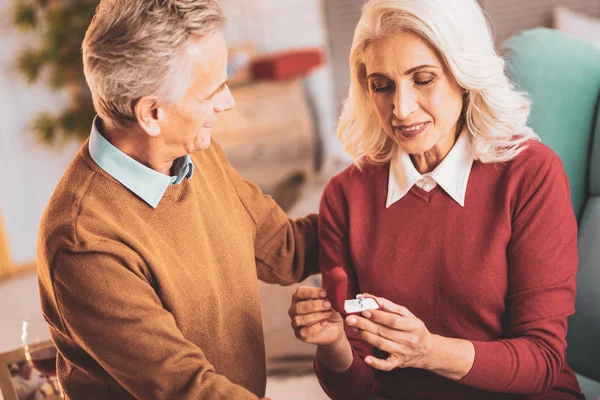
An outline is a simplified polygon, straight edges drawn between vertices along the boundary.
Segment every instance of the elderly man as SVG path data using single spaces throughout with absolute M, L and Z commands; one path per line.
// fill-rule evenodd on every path
M 286 285 L 299 281 L 317 271 L 316 216 L 293 221 L 253 184 L 242 179 L 228 163 L 220 147 L 211 140 L 211 130 L 218 114 L 235 107 L 226 79 L 227 48 L 220 30 L 225 22 L 216 0 L 102 0 L 82 46 L 85 72 L 97 113 L 89 138 L 66 171 L 47 208 L 40 229 L 39 254 L 39 280 L 43 310 L 58 350 L 58 375 L 67 399 L 103 400 L 140 399 L 255 399 L 265 395 L 265 354 L 257 280 Z

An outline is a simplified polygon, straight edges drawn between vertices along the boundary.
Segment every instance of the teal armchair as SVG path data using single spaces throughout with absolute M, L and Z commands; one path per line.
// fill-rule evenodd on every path
M 529 93 L 533 102 L 529 125 L 540 135 L 542 142 L 548 145 L 560 156 L 570 180 L 572 204 L 578 219 L 579 231 L 578 245 L 579 255 L 579 269 L 577 275 L 576 313 L 569 320 L 567 358 L 576 373 L 587 399 L 595 400 L 600 394 L 600 107 L 600 49 L 577 38 L 552 29 L 540 28 L 521 33 L 509 39 L 506 45 L 509 72 L 519 88 Z

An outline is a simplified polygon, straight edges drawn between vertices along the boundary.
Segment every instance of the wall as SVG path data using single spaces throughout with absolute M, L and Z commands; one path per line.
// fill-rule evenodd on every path
M 319 47 L 327 51 L 328 39 L 324 13 L 324 4 L 322 0 L 221 0 L 221 5 L 228 19 L 228 24 L 225 30 L 225 37 L 230 45 L 246 42 L 252 43 L 259 53 L 269 53 L 299 48 Z M 334 100 L 334 81 L 328 54 L 327 65 L 308 76 L 306 80 L 307 91 L 314 108 L 318 124 L 318 132 L 324 143 L 326 158 L 333 156 L 344 157 L 341 145 L 335 134 L 338 107 Z
M 600 0 L 530 0 L 526 2 L 519 0 L 478 0 L 492 22 L 492 30 L 497 43 L 501 44 L 513 35 L 525 30 L 541 26 L 551 27 L 553 23 L 553 9 L 558 6 L 561 6 L 580 13 L 591 16 L 600 16 Z
M 47 149 L 38 145 L 33 135 L 28 130 L 28 125 L 37 112 L 44 110 L 60 110 L 65 103 L 64 95 L 52 93 L 42 85 L 28 86 L 14 71 L 12 65 L 15 55 L 26 43 L 32 43 L 33 38 L 14 31 L 9 23 L 7 12 L 12 0 L 0 0 L 0 86 L 0 207 L 11 258 L 14 263 L 30 262 L 35 259 L 38 226 L 43 210 L 63 172 L 77 150 L 79 144 L 73 143 L 58 149 Z M 0 352 L 20 347 L 21 322 L 39 310 L 39 301 L 36 276 L 29 275 L 1 284 L 0 297 Z
M 0 210 L 4 224 L 11 257 L 15 263 L 29 262 L 35 259 L 38 225 L 44 208 L 64 170 L 77 150 L 78 145 L 74 143 L 58 149 L 47 149 L 37 145 L 34 136 L 28 130 L 28 125 L 36 113 L 43 110 L 60 110 L 65 103 L 65 98 L 59 94 L 52 93 L 42 85 L 29 86 L 14 72 L 12 64 L 15 56 L 24 45 L 32 42 L 32 38 L 15 31 L 8 20 L 7 11 L 13 0 L 0 0 L 0 79 Z

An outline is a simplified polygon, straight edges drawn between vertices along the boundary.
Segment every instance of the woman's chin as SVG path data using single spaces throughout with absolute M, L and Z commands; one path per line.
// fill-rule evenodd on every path
M 409 154 L 420 154 L 424 153 L 430 149 L 431 149 L 432 145 L 429 145 L 428 141 L 423 138 L 414 138 L 410 139 L 406 139 L 402 140 L 402 139 L 396 141 L 399 147 L 405 152 Z

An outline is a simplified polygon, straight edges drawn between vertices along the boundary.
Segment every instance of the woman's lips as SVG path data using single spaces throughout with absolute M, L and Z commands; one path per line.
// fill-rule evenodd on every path
M 429 126 L 429 122 L 422 123 L 393 127 L 395 133 L 396 133 L 407 138 L 413 138 L 421 134 Z

